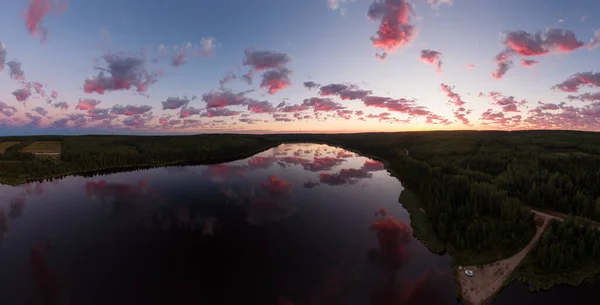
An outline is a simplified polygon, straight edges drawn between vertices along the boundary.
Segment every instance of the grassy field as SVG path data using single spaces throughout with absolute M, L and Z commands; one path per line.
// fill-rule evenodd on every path
M 61 142 L 55 141 L 37 141 L 39 142 L 34 142 L 29 145 L 25 147 L 20 151 L 24 152 L 32 153 L 36 152 L 55 153 L 61 153 Z
M 8 142 L 4 142 L 0 143 L 0 154 L 4 153 L 6 149 L 7 149 L 13 146 L 20 144 L 20 142 L 10 141 L 6 141 Z

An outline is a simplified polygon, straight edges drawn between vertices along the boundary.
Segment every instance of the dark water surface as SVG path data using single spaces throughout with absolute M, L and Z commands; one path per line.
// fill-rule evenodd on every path
M 403 186 L 377 162 L 330 146 L 309 144 L 286 144 L 246 159 L 219 165 L 158 168 L 89 178 L 71 177 L 44 183 L 33 183 L 17 187 L 0 186 L 0 305 L 37 304 L 131 305 L 136 304 L 262 304 L 294 305 L 309 304 L 339 305 L 344 304 L 456 304 L 457 285 L 454 281 L 449 257 L 432 254 L 411 234 L 409 215 L 397 200 Z M 542 300 L 546 304 L 573 303 L 554 291 L 532 295 L 514 284 L 504 291 L 493 304 L 532 304 Z

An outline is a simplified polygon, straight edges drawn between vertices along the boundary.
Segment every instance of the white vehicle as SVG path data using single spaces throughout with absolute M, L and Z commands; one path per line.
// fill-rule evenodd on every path
M 471 270 L 466 270 L 465 273 L 466 275 L 472 277 L 473 275 L 473 271 Z

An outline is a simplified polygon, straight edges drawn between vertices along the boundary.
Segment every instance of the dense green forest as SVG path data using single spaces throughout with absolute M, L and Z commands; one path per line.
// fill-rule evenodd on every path
M 20 145 L 9 148 L 0 162 L 0 183 L 18 184 L 33 179 L 72 173 L 127 166 L 158 165 L 180 162 L 214 163 L 249 156 L 259 151 L 284 142 L 310 142 L 334 145 L 385 161 L 389 170 L 395 173 L 405 186 L 416 194 L 409 210 L 423 211 L 426 217 L 419 217 L 413 223 L 417 232 L 427 232 L 425 242 L 437 250 L 448 250 L 458 264 L 482 264 L 512 255 L 522 248 L 534 235 L 535 227 L 529 207 L 536 207 L 600 220 L 600 143 L 600 137 L 597 133 L 566 131 L 526 131 L 512 132 L 490 131 L 453 131 L 449 132 L 422 132 L 339 134 L 219 135 L 171 136 L 88 136 L 4 137 L 0 141 L 21 141 Z M 19 153 L 19 149 L 34 141 L 62 141 L 62 153 L 60 160 L 44 159 Z
M 592 279 L 594 275 L 600 271 L 600 230 L 595 226 L 583 221 L 578 221 L 573 218 L 569 218 L 565 221 L 552 220 L 536 245 L 513 274 L 513 279 L 518 279 L 527 283 L 532 290 L 547 289 L 556 284 L 563 284 L 578 285 L 585 279 Z
M 21 141 L 21 144 L 9 148 L 4 154 L 0 155 L 0 183 L 15 185 L 29 181 L 75 173 L 79 173 L 121 167 L 151 166 L 187 162 L 198 164 L 225 162 L 250 156 L 271 147 L 275 143 L 263 137 L 247 135 L 199 135 L 197 136 L 171 136 L 167 137 L 157 136 L 54 136 L 16 137 L 0 138 L 0 142 L 7 141 Z M 20 149 L 36 141 L 62 141 L 62 152 L 59 161 L 50 158 L 40 158 L 28 153 L 21 153 Z

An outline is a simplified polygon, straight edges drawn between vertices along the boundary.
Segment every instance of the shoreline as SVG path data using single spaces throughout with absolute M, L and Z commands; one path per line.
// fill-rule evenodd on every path
M 84 176 L 87 174 L 93 174 L 107 172 L 123 172 L 129 169 L 147 169 L 160 167 L 177 166 L 210 165 L 217 164 L 239 160 L 247 158 L 259 153 L 278 146 L 284 143 L 274 143 L 262 148 L 248 152 L 233 156 L 223 157 L 200 161 L 188 160 L 173 161 L 153 164 L 136 164 L 95 169 L 89 170 L 65 172 L 55 174 L 26 178 L 22 179 L 16 178 L 5 179 L 4 177 L 0 177 L 0 185 L 7 185 L 15 187 L 24 184 L 37 181 L 61 178 L 69 176 Z M 18 163 L 22 161 L 14 161 Z
M 461 293 L 461 298 L 464 304 L 469 305 L 477 305 L 488 304 L 494 297 L 504 286 L 504 284 L 521 262 L 535 245 L 543 233 L 550 220 L 548 217 L 540 216 L 544 218 L 544 222 L 540 227 L 536 227 L 536 234 L 528 244 L 520 251 L 514 255 L 508 258 L 488 264 L 476 266 L 462 266 L 462 268 L 456 271 Z M 474 272 L 471 278 L 465 274 L 465 270 L 470 270 Z

